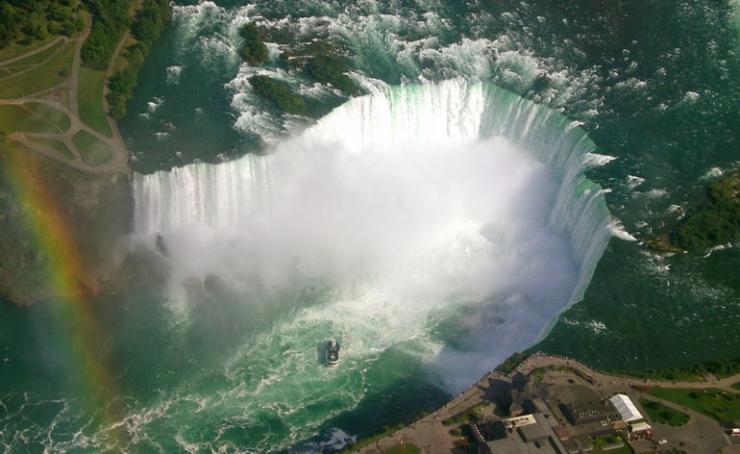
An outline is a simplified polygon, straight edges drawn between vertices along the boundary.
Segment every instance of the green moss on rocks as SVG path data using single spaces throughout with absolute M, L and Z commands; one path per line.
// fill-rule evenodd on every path
M 259 76 L 253 76 L 248 80 L 257 94 L 273 103 L 276 107 L 288 113 L 299 115 L 303 115 L 307 113 L 307 109 L 304 99 L 300 96 L 293 93 L 289 85 L 285 82 L 274 79 L 267 76 Z
M 255 23 L 251 22 L 242 26 L 239 30 L 239 35 L 244 41 L 239 53 L 243 60 L 252 65 L 260 65 L 266 62 L 269 55 L 268 50 L 263 41 L 263 33 Z
M 685 219 L 677 226 L 671 239 L 673 244 L 689 251 L 702 251 L 715 246 L 740 240 L 740 172 L 736 172 L 710 185 L 708 192 L 708 201 L 689 212 Z

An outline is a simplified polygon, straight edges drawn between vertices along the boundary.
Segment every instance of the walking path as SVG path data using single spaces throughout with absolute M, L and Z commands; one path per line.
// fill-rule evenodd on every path
M 26 58 L 43 51 L 51 47 L 56 44 L 60 41 L 65 40 L 66 42 L 66 37 L 60 37 L 34 50 L 6 60 L 0 61 L 0 67 L 2 67 Z
M 127 173 L 129 154 L 115 122 L 110 116 L 106 115 L 113 137 L 107 137 L 84 123 L 80 118 L 78 101 L 81 64 L 81 47 L 90 33 L 90 23 L 75 39 L 75 47 L 70 74 L 65 81 L 53 87 L 12 99 L 0 99 L 0 105 L 23 105 L 27 103 L 40 103 L 64 113 L 69 118 L 70 126 L 66 131 L 37 133 L 33 132 L 17 131 L 10 134 L 9 138 L 36 153 L 86 173 L 100 174 Z M 83 153 L 72 140 L 79 131 L 84 131 L 102 143 L 110 152 L 110 160 L 101 164 L 92 164 L 84 160 Z M 39 48 L 25 54 L 0 62 L 1 67 L 43 51 L 68 38 L 60 37 Z M 52 139 L 63 143 L 72 155 L 70 159 L 51 147 L 35 141 L 33 139 Z M 125 34 L 119 42 L 108 69 L 106 75 L 112 74 L 112 69 L 129 35 Z M 65 47 L 61 46 L 56 52 L 42 62 L 32 66 L 30 70 L 36 70 Z M 54 95 L 65 89 L 69 91 L 66 103 Z M 104 97 L 100 100 L 106 113 L 108 108 L 105 98 L 107 94 L 107 83 L 104 87 Z

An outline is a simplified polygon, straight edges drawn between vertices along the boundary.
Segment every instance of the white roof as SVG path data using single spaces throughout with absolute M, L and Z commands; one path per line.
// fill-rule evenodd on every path
M 620 414 L 623 421 L 628 422 L 635 421 L 643 418 L 642 416 L 634 404 L 628 396 L 623 394 L 617 394 L 609 399 Z
M 651 429 L 651 426 L 645 422 L 637 422 L 639 423 L 632 424 L 631 427 L 631 431 L 634 432 L 643 432 Z

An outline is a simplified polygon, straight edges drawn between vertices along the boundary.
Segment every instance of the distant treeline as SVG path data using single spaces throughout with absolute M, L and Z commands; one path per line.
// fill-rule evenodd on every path
M 638 378 L 663 381 L 701 381 L 706 375 L 710 374 L 716 377 L 721 378 L 731 376 L 740 372 L 740 357 L 733 359 L 719 360 L 696 364 L 697 365 L 683 367 L 654 369 L 641 371 L 629 370 L 611 370 L 607 372 L 625 375 Z
M 171 18 L 171 9 L 168 0 L 145 0 L 131 27 L 131 31 L 136 40 L 135 44 L 127 48 L 124 55 L 127 61 L 126 67 L 115 74 L 109 81 L 109 90 L 108 99 L 110 106 L 110 113 L 114 118 L 119 119 L 125 115 L 128 102 L 131 98 L 138 81 L 139 72 L 144 63 L 152 45 L 156 41 Z
M 130 24 L 128 13 L 134 0 L 83 0 L 92 16 L 92 29 L 81 50 L 81 56 L 84 63 L 90 67 L 101 70 L 106 69 L 118 43 Z
M 79 16 L 72 0 L 1 0 L 0 5 L 0 48 L 4 47 L 13 42 L 29 43 L 35 40 L 44 39 L 51 35 L 61 34 L 69 36 L 84 27 L 84 22 Z

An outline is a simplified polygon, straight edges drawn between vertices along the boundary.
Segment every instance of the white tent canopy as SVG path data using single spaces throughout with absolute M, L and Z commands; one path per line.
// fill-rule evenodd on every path
M 623 421 L 628 422 L 644 419 L 634 404 L 628 396 L 623 394 L 617 394 L 609 399 L 620 414 Z

